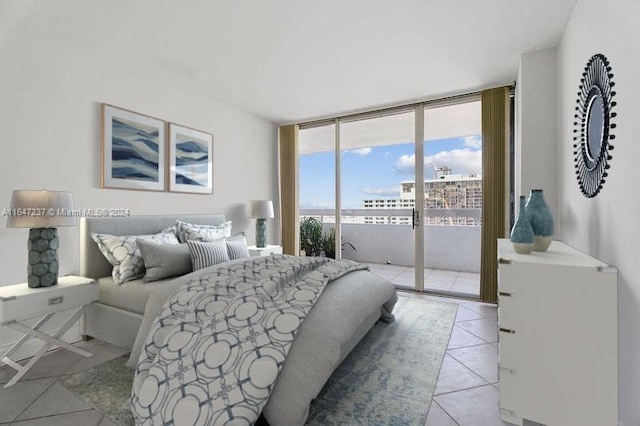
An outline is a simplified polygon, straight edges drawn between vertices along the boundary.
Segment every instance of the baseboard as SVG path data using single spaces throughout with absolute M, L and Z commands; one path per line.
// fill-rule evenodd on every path
M 15 361 L 19 361 L 33 356 L 40 348 L 45 343 L 42 341 L 31 337 L 26 343 L 22 345 L 20 349 L 10 357 Z M 81 340 L 82 336 L 80 335 L 79 324 L 76 323 L 63 335 L 62 340 L 69 343 L 73 343 Z M 18 339 L 7 343 L 3 342 L 0 346 L 0 355 L 4 354 Z M 47 333 L 51 335 L 56 333 L 59 329 L 47 330 Z M 6 365 L 0 361 L 0 367 Z M 53 350 L 58 347 L 54 346 L 49 350 Z

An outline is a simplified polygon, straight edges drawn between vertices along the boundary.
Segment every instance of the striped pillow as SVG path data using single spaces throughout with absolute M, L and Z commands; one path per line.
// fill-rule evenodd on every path
M 242 236 L 228 238 L 226 241 L 228 254 L 231 260 L 250 257 L 250 254 L 247 245 L 246 238 L 243 234 Z
M 193 241 L 189 240 L 187 242 L 190 253 L 194 271 L 199 270 L 214 265 L 225 262 L 230 260 L 228 255 L 226 242 L 223 240 L 208 242 Z

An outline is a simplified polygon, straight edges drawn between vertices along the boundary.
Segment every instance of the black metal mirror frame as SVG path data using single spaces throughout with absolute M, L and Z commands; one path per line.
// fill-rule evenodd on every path
M 582 194 L 589 198 L 595 197 L 601 190 L 610 167 L 608 163 L 612 158 L 609 152 L 615 147 L 609 142 L 616 138 L 610 131 L 617 126 L 611 121 L 617 114 L 611 110 L 617 103 L 611 99 L 617 93 L 611 89 L 614 87 L 613 76 L 609 62 L 603 54 L 596 54 L 589 59 L 580 80 L 574 125 L 574 154 L 576 175 Z M 594 127 L 602 123 L 599 129 Z

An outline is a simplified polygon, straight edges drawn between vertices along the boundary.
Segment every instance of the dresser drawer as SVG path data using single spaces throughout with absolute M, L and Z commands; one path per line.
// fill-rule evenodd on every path
M 511 329 L 517 329 L 521 320 L 521 304 L 518 303 L 518 298 L 516 293 L 499 291 L 498 296 L 498 322 L 500 327 Z
M 57 285 L 44 288 L 30 288 L 25 284 L 4 287 L 0 287 L 0 325 L 9 322 L 31 318 L 47 314 L 79 307 L 98 300 L 98 284 L 94 281 L 78 277 L 60 277 Z
M 522 390 L 517 375 L 500 368 L 499 373 L 499 393 L 500 401 L 499 405 L 500 411 L 500 415 L 502 420 L 516 424 L 521 424 L 520 416 L 518 413 L 520 408 L 518 405 Z
M 503 292 L 512 293 L 517 292 L 519 286 L 522 281 L 518 274 L 518 270 L 517 265 L 513 264 L 511 260 L 506 260 L 500 257 L 498 267 L 498 291 Z
M 516 334 L 503 331 L 499 331 L 499 359 L 498 366 L 499 388 L 501 419 L 509 421 L 519 418 L 517 413 L 520 409 L 519 402 L 522 395 L 522 384 L 518 373 L 518 355 L 517 338 Z
M 518 363 L 518 359 L 520 359 L 520 353 L 521 349 L 518 344 L 518 340 L 517 331 L 510 329 L 506 329 L 503 327 L 499 327 L 499 354 L 498 352 L 499 360 L 499 367 L 505 369 L 515 372 L 517 371 Z

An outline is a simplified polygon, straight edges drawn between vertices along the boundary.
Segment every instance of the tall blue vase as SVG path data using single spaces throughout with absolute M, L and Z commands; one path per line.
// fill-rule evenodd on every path
M 543 189 L 532 189 L 530 193 L 526 206 L 527 213 L 529 216 L 532 229 L 535 236 L 534 246 L 533 251 L 546 251 L 551 243 L 554 229 L 553 217 L 551 211 L 545 201 L 543 195 Z
M 520 195 L 519 204 L 519 215 L 511 231 L 510 237 L 515 253 L 526 254 L 531 252 L 534 248 L 535 237 L 534 234 L 525 205 L 525 197 Z

